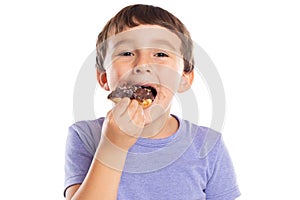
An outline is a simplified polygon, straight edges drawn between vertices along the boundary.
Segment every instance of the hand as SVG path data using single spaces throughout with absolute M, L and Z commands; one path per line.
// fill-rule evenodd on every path
M 136 142 L 137 138 L 141 136 L 145 123 L 145 119 L 144 112 L 143 108 L 140 106 L 136 100 L 131 100 L 128 98 L 123 98 L 107 115 L 103 125 L 102 132 L 103 136 L 110 140 L 111 143 L 122 149 L 126 151 Z

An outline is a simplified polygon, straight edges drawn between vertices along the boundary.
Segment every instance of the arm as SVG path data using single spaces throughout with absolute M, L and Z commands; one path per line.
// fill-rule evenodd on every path
M 108 200 L 117 198 L 118 188 L 128 149 L 136 142 L 138 136 L 140 135 L 144 125 L 144 115 L 143 110 L 136 101 L 131 101 L 127 98 L 125 98 L 117 104 L 108 114 L 103 124 L 101 139 L 88 172 L 82 184 L 77 184 L 69 187 L 66 191 L 66 200 L 77 200 L 108 199 Z
M 236 177 L 233 165 L 228 151 L 223 141 L 222 137 L 220 137 L 218 142 L 215 146 L 214 150 L 210 151 L 210 155 L 212 159 L 210 163 L 211 164 L 208 170 L 210 175 L 209 174 L 209 179 L 206 188 L 206 196 L 207 200 L 231 200 L 235 199 L 240 196 L 240 192 L 237 184 Z
M 85 178 L 84 182 L 80 185 L 79 184 L 69 187 L 66 192 L 66 198 L 67 200 L 94 199 L 99 199 L 116 200 L 117 196 L 118 187 L 121 175 L 122 172 L 111 168 L 106 166 L 97 160 L 95 158 L 92 163 L 86 178 Z

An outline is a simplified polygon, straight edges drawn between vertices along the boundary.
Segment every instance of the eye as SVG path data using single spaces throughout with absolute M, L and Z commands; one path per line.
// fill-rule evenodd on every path
M 165 53 L 163 52 L 159 52 L 154 55 L 156 57 L 167 57 L 169 56 Z
M 131 52 L 123 52 L 118 55 L 122 56 L 133 56 L 135 55 Z

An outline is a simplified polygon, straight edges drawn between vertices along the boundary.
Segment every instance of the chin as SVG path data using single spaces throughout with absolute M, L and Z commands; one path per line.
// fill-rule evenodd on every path
M 168 117 L 169 113 L 169 109 L 165 109 L 162 105 L 156 104 L 152 104 L 150 107 L 144 110 L 145 116 L 145 125 L 148 125 L 154 123 L 158 121 L 164 121 L 164 119 Z

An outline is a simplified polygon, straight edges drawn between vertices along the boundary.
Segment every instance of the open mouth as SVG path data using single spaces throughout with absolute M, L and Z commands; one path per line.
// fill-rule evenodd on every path
M 157 95 L 157 91 L 154 87 L 146 85 L 132 85 L 128 86 L 121 86 L 116 88 L 116 90 L 115 90 L 108 95 L 108 99 L 109 99 L 116 103 L 120 101 L 122 98 L 127 97 L 131 99 L 134 99 L 138 101 L 141 106 L 142 104 L 143 108 L 145 108 L 149 107 L 152 103 Z
M 141 100 L 147 99 L 151 99 L 153 102 L 157 94 L 157 92 L 155 88 L 151 86 L 147 86 L 143 85 L 141 86 L 133 86 L 136 87 L 136 88 L 133 94 L 134 99 Z

